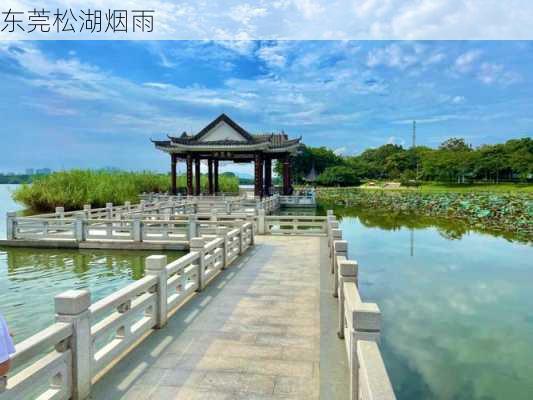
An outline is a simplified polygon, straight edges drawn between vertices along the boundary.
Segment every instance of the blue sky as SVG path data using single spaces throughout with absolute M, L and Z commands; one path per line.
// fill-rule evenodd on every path
M 327 145 L 341 154 L 356 154 L 367 148 L 389 143 L 410 145 L 412 119 L 418 120 L 417 143 L 434 147 L 450 136 L 461 136 L 474 146 L 531 135 L 533 123 L 533 42 L 503 41 L 178 41 L 135 42 L 114 41 L 0 41 L 0 76 L 1 82 L 0 117 L 4 151 L 0 164 L 1 171 L 43 167 L 59 168 L 115 166 L 126 169 L 150 169 L 163 171 L 168 169 L 168 156 L 155 150 L 149 140 L 184 131 L 196 132 L 223 111 L 251 132 L 285 131 L 291 136 L 301 136 L 308 145 Z M 248 171 L 247 167 L 240 166 L 238 171 Z

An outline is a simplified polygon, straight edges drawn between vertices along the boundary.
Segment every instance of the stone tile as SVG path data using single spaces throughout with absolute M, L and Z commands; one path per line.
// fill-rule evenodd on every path
M 116 397 L 116 389 L 110 398 L 169 399 L 225 399 L 267 400 L 316 399 L 319 392 L 320 330 L 320 274 L 318 238 L 305 238 L 259 237 L 255 255 L 239 267 L 232 266 L 213 281 L 191 306 L 187 305 L 169 320 L 167 327 L 157 332 L 167 342 L 157 356 L 150 355 L 147 367 L 135 381 L 135 385 Z M 145 361 L 141 354 L 134 359 Z
M 245 367 L 246 373 L 253 373 L 270 375 L 300 377 L 307 377 L 311 378 L 313 374 L 313 362 L 293 361 L 269 360 L 249 360 Z

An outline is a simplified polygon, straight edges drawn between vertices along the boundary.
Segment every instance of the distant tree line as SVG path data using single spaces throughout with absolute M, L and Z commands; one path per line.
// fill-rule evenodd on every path
M 21 174 L 0 174 L 0 184 L 16 184 L 31 183 L 35 175 Z
M 533 180 L 533 139 L 527 138 L 509 140 L 503 144 L 485 145 L 475 148 L 469 145 L 461 138 L 452 138 L 445 141 L 436 149 L 422 146 L 406 149 L 399 145 L 389 144 L 366 150 L 359 155 L 342 157 L 325 147 L 306 147 L 295 157 L 293 165 L 293 175 L 296 183 L 305 183 L 313 167 L 317 175 L 316 184 L 327 186 L 356 186 L 363 180 L 398 180 L 405 184 L 415 184 L 421 181 L 434 181 L 452 183 L 466 183 L 482 181 L 490 183 L 509 182 L 525 182 Z M 277 163 L 276 172 L 281 173 L 281 165 Z

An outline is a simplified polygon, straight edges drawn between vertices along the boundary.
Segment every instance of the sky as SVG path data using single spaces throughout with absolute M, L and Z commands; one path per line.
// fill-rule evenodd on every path
M 435 147 L 449 137 L 461 137 L 474 146 L 533 135 L 533 42 L 523 41 L 0 41 L 0 132 L 4 149 L 0 164 L 0 171 L 23 171 L 27 168 L 97 168 L 109 166 L 125 169 L 168 171 L 169 156 L 154 149 L 150 139 L 164 139 L 168 135 L 198 131 L 223 112 L 252 133 L 283 131 L 311 146 L 328 146 L 343 155 L 358 154 L 366 149 L 389 143 L 411 146 L 412 119 L 417 120 L 417 144 Z M 227 165 L 222 169 L 251 173 L 251 167 Z
M 145 35 L 136 31 L 135 38 L 170 39 L 241 39 L 409 39 L 532 39 L 531 20 L 533 5 L 531 0 L 302 0 L 105 0 L 47 0 L 39 2 L 38 8 L 44 7 L 50 10 L 78 10 L 95 9 L 154 10 L 153 30 Z M 0 39 L 43 38 L 68 38 L 75 35 L 68 33 L 49 33 L 38 35 L 39 29 L 31 34 L 18 31 L 10 33 L 0 27 Z M 0 10 L 26 11 L 33 10 L 36 5 L 35 0 L 2 0 Z M 133 35 L 104 33 L 94 34 L 79 31 L 75 36 L 79 38 L 121 38 Z

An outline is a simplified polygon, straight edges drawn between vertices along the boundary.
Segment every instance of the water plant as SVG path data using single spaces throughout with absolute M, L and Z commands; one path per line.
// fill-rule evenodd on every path
M 322 204 L 349 206 L 379 210 L 410 213 L 421 215 L 461 219 L 476 228 L 512 232 L 533 241 L 533 195 L 529 193 L 501 193 L 479 192 L 468 193 L 452 192 L 424 192 L 408 190 L 369 190 L 353 188 L 318 189 L 317 198 Z
M 170 179 L 168 175 L 145 171 L 141 172 L 116 172 L 85 170 L 68 170 L 54 173 L 38 178 L 31 184 L 23 184 L 13 192 L 13 200 L 23 204 L 31 210 L 40 212 L 53 211 L 56 206 L 63 206 L 67 210 L 82 209 L 84 204 L 90 204 L 94 207 L 103 207 L 108 201 L 117 204 L 122 204 L 126 201 L 137 202 L 139 193 L 146 192 L 168 192 L 170 188 Z M 221 175 L 219 183 L 221 190 L 225 192 L 238 192 L 238 178 Z M 178 176 L 178 188 L 184 189 L 186 183 L 186 176 Z M 207 177 L 201 176 L 201 185 L 204 189 L 207 185 Z

